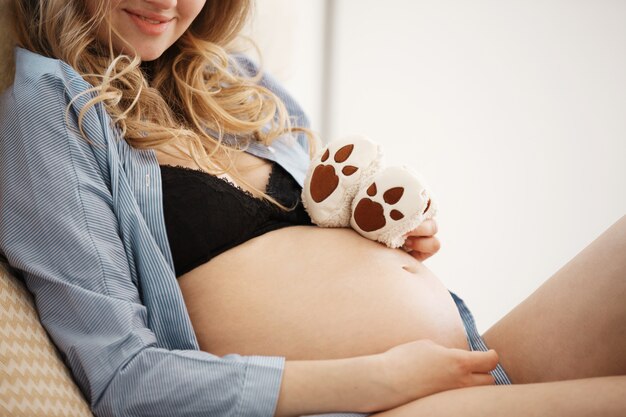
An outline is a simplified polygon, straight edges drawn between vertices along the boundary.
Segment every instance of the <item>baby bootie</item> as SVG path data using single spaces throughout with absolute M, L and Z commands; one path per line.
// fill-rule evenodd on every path
M 351 227 L 366 238 L 378 241 L 392 248 L 397 248 L 404 244 L 406 234 L 414 229 L 426 219 L 432 218 L 436 214 L 437 206 L 423 178 L 417 173 L 406 167 L 391 166 L 381 171 L 372 178 L 358 191 L 352 203 Z
M 351 205 L 355 195 L 363 183 L 375 174 L 379 170 L 382 163 L 382 151 L 379 145 L 363 136 L 351 136 L 340 140 L 332 141 L 314 157 L 307 173 L 302 193 L 302 201 L 313 223 L 323 227 L 346 227 L 350 225 L 351 211 Z

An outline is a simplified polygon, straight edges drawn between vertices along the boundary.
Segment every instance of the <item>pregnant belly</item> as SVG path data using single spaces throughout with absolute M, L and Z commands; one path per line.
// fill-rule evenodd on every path
M 328 229 L 300 226 L 280 229 L 253 239 L 224 253 L 180 277 L 179 282 L 201 349 L 221 356 L 228 354 L 283 356 L 290 360 L 329 359 L 380 353 L 398 344 L 419 339 L 428 338 L 446 346 L 468 349 L 461 319 L 450 295 L 429 269 L 403 251 L 391 249 L 363 238 L 350 229 Z

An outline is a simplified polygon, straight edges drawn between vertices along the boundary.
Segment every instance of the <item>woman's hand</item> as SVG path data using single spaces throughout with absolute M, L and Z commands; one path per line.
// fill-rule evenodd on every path
M 486 352 L 471 352 L 466 350 L 447 348 L 428 340 L 419 340 L 396 346 L 383 353 L 375 356 L 378 363 L 378 375 L 374 374 L 374 378 L 380 386 L 375 391 L 378 395 L 371 399 L 376 409 L 369 412 L 379 411 L 396 407 L 425 396 L 446 390 L 481 385 L 494 385 L 494 379 L 488 372 L 494 369 L 498 362 L 498 356 L 494 350 Z
M 420 224 L 417 228 L 407 234 L 405 242 L 403 246 L 408 253 L 419 261 L 423 261 L 435 254 L 439 250 L 441 245 L 439 239 L 434 236 L 438 231 L 437 222 L 433 219 L 427 219 Z

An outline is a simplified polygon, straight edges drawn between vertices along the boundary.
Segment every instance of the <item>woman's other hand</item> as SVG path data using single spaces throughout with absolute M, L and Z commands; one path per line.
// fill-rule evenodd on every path
M 377 398 L 371 398 L 378 410 L 392 408 L 431 394 L 452 389 L 482 385 L 494 385 L 494 378 L 488 372 L 494 369 L 498 362 L 498 356 L 493 349 L 486 352 L 475 352 L 459 349 L 447 348 L 428 340 L 420 340 L 396 346 L 383 353 L 375 356 L 378 362 L 378 375 L 373 376 L 380 385 L 377 391 Z
M 427 219 L 420 224 L 417 228 L 407 234 L 405 242 L 403 246 L 408 253 L 419 261 L 423 261 L 430 257 L 439 251 L 441 245 L 439 239 L 434 236 L 438 230 L 437 222 L 433 219 Z

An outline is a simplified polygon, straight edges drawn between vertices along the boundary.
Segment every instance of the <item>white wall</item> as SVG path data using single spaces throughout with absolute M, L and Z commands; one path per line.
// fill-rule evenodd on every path
M 311 127 L 315 130 L 319 130 L 322 123 L 322 84 L 323 62 L 323 35 L 325 28 L 325 2 L 321 0 L 257 0 L 255 12 L 249 32 L 261 51 L 262 62 L 265 69 L 281 81 L 296 98 L 311 120 Z
M 329 109 L 328 137 L 333 138 L 356 132 L 367 134 L 385 145 L 389 163 L 409 163 L 426 176 L 440 200 L 439 233 L 443 246 L 439 254 L 425 262 L 447 286 L 465 298 L 476 317 L 479 329 L 484 331 L 626 212 L 626 2 L 619 0 L 472 0 L 385 0 L 332 0 L 336 23 L 331 76 L 334 101 L 319 104 Z M 314 108 L 319 86 L 319 54 L 297 55 L 292 43 L 291 55 L 284 67 L 292 70 L 286 78 L 307 80 L 290 84 L 295 96 L 305 99 L 317 122 L 322 111 Z M 322 27 L 309 22 L 286 34 L 280 24 L 271 27 L 278 40 L 307 38 L 314 45 L 321 45 Z M 322 7 L 322 0 L 285 0 L 280 7 L 294 7 L 296 17 L 309 7 Z
M 341 0 L 336 3 L 338 22 L 334 61 L 336 101 L 333 106 L 332 137 L 360 131 L 384 143 L 390 163 L 408 163 L 425 174 L 441 201 L 439 220 L 442 250 L 426 264 L 451 288 L 467 300 L 482 331 L 529 294 L 626 211 L 626 1 L 521 0 L 449 0 L 427 1 L 405 0 Z

